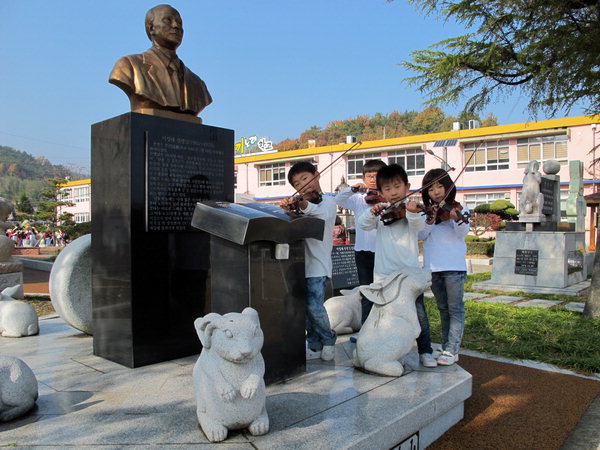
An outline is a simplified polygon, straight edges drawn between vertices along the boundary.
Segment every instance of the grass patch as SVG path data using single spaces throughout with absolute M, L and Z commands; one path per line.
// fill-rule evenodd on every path
M 483 293 L 493 295 L 502 295 L 528 298 L 533 299 L 557 300 L 564 302 L 585 302 L 588 295 L 574 296 L 568 296 L 557 294 L 530 293 L 521 291 L 509 292 L 504 291 L 488 290 L 475 289 L 471 286 L 475 283 L 490 280 L 492 275 L 491 271 L 490 272 L 476 273 L 467 275 L 467 279 L 465 283 L 465 292 L 472 292 Z
M 462 344 L 462 348 L 505 357 L 532 360 L 555 365 L 562 368 L 587 374 L 600 372 L 600 354 L 597 350 L 600 346 L 600 319 L 591 319 L 562 308 L 521 308 L 509 305 L 482 303 L 467 300 L 465 304 L 465 330 Z M 435 299 L 426 297 L 426 306 L 430 321 L 432 341 L 441 342 L 440 318 Z

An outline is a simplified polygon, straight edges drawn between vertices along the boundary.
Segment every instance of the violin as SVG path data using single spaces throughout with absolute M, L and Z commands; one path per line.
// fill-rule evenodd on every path
M 378 215 L 385 226 L 386 225 L 390 225 L 406 217 L 406 204 L 403 202 L 398 202 L 400 203 L 390 205 L 379 212 Z M 420 210 L 423 215 L 427 215 L 428 217 L 432 214 L 432 210 L 422 204 L 417 204 L 418 209 Z
M 370 205 L 372 205 L 386 201 L 377 190 L 368 190 L 366 193 L 365 198 L 365 202 Z
M 444 201 L 439 204 L 431 207 L 436 211 L 432 218 L 428 218 L 427 223 L 431 224 L 435 223 L 435 224 L 443 222 L 452 219 L 451 212 L 455 211 L 457 217 L 458 218 L 454 219 L 457 223 L 469 225 L 470 217 L 470 213 L 466 211 L 464 213 L 462 210 L 462 206 L 459 202 L 455 201 L 449 203 Z
M 315 191 L 308 191 L 310 192 L 300 193 L 292 197 L 288 203 L 284 208 L 288 210 L 288 212 L 297 217 L 304 214 L 300 208 L 300 204 L 305 200 L 314 204 L 319 204 L 322 200 L 322 193 Z

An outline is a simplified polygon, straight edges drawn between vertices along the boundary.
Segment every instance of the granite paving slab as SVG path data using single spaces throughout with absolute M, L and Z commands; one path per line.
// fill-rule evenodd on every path
M 419 366 L 416 348 L 406 359 L 407 374 L 400 378 L 376 376 L 353 369 L 351 358 L 355 345 L 349 341 L 349 335 L 339 337 L 334 361 L 308 361 L 306 374 L 267 387 L 267 409 L 271 422 L 270 433 L 263 437 L 252 436 L 246 431 L 231 431 L 226 441 L 220 445 L 208 442 L 197 423 L 191 372 L 198 355 L 133 369 L 105 360 L 92 354 L 92 337 L 75 331 L 58 317 L 40 320 L 40 335 L 17 339 L 0 338 L 2 349 L 10 348 L 10 353 L 29 363 L 38 379 L 39 395 L 35 408 L 28 414 L 11 422 L 0 423 L 1 444 L 9 447 L 42 449 L 59 447 L 104 449 L 129 448 L 187 448 L 191 447 L 249 449 L 390 448 L 418 431 L 422 445 L 428 445 L 461 419 L 464 411 L 464 400 L 471 395 L 471 375 L 457 365 L 430 369 Z
M 564 308 L 569 310 L 571 311 L 578 312 L 582 313 L 586 304 L 583 302 L 568 302 L 563 305 Z
M 510 296 L 492 296 L 494 297 L 484 298 L 478 301 L 488 303 L 497 303 L 510 304 L 518 302 L 525 299 L 524 297 Z
M 465 292 L 463 295 L 463 299 L 466 300 L 476 300 L 491 296 L 491 294 L 478 293 L 472 292 Z
M 531 299 L 519 303 L 514 306 L 521 307 L 531 307 L 548 308 L 559 305 L 564 302 L 556 300 L 535 299 Z

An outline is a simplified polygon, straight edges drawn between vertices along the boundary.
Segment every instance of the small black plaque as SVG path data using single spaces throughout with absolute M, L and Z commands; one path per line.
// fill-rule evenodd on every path
M 544 197 L 543 200 L 542 210 L 542 214 L 549 215 L 555 214 L 554 207 L 554 187 L 555 181 L 542 177 L 540 185 L 540 190 Z
M 578 250 L 570 251 L 567 256 L 567 260 L 568 274 L 583 271 L 584 257 L 582 252 Z
M 537 276 L 539 254 L 539 250 L 516 249 L 515 264 L 515 269 L 514 273 L 517 274 Z
M 338 289 L 359 286 L 359 282 L 355 259 L 354 245 L 334 245 L 332 251 L 332 263 L 333 267 L 332 276 L 332 281 L 334 289 Z

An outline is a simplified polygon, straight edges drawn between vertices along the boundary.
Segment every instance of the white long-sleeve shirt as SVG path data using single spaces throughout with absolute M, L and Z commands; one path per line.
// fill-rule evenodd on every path
M 355 192 L 357 193 L 352 192 L 351 187 L 347 187 L 336 195 L 335 200 L 336 204 L 343 208 L 351 210 L 354 212 L 356 222 L 364 212 L 373 206 L 366 203 L 365 198 L 367 193 Z M 368 230 L 368 231 L 361 228 L 357 225 L 354 231 L 356 231 L 354 249 L 356 251 L 366 251 L 375 252 L 376 248 L 376 229 Z
M 384 225 L 379 216 L 372 214 L 369 209 L 364 212 L 358 219 L 358 225 L 365 230 L 376 230 L 376 244 L 377 250 L 375 254 L 374 274 L 376 279 L 389 274 L 400 269 L 405 266 L 420 267 L 418 256 L 418 232 L 423 228 L 424 224 L 419 213 L 412 213 L 406 210 L 406 218 L 398 220 L 390 225 Z
M 332 260 L 331 256 L 333 243 L 333 231 L 337 210 L 336 204 L 331 196 L 324 196 L 319 204 L 308 202 L 306 209 L 301 211 L 306 215 L 323 219 L 325 223 L 323 239 L 319 240 L 312 238 L 305 239 L 305 277 L 319 277 L 323 276 L 332 277 Z
M 431 270 L 432 272 L 451 271 L 467 271 L 465 259 L 466 249 L 465 237 L 469 231 L 469 225 L 462 223 L 460 224 L 451 219 L 434 225 L 424 224 L 424 228 L 418 233 L 418 238 L 424 241 L 423 250 L 424 268 Z M 469 212 L 467 207 L 463 206 L 462 212 Z

